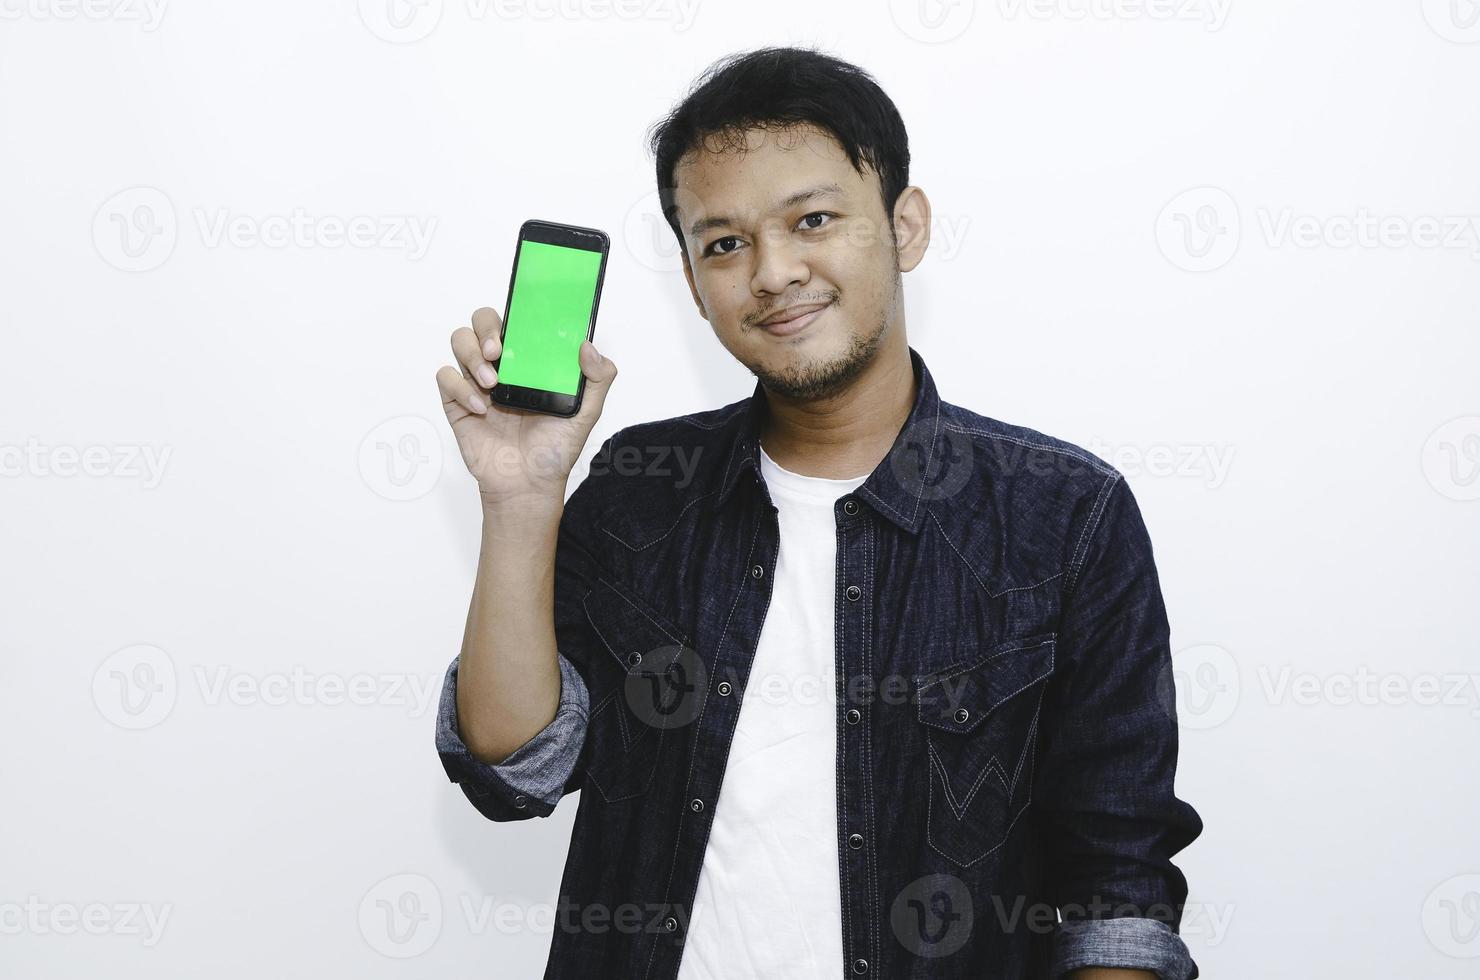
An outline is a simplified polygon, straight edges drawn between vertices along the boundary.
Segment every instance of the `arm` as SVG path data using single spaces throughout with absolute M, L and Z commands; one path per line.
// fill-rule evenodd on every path
M 1034 797 L 1044 832 L 1051 901 L 1061 910 L 1054 937 L 1052 978 L 1154 977 L 1158 980 L 1193 980 L 1199 972 L 1178 932 L 1188 885 L 1171 858 L 1201 833 L 1201 818 L 1173 792 L 1178 740 L 1167 621 L 1149 537 L 1133 495 L 1118 472 L 1108 477 L 1082 524 L 1065 586 L 1059 648 L 1062 656 L 1050 686 L 1041 765 Z
M 450 665 L 443 686 L 435 735 L 438 752 L 448 776 L 483 815 L 496 822 L 548 815 L 565 793 L 577 790 L 583 781 L 589 700 L 584 674 L 593 651 L 602 650 L 601 642 L 586 616 L 582 600 L 600 573 L 600 566 L 587 548 L 594 526 L 591 507 L 597 494 L 589 476 L 573 493 L 561 513 L 551 559 L 544 558 L 541 549 L 553 546 L 542 537 L 538 546 L 486 535 L 463 651 Z M 556 670 L 555 709 L 534 715 L 530 734 L 516 728 L 508 738 L 521 741 L 510 754 L 500 748 L 491 753 L 475 750 L 471 711 L 484 722 L 501 722 L 508 730 L 520 706 L 503 700 L 520 696 L 496 683 L 486 696 L 469 682 L 468 655 L 480 653 L 482 641 L 490 641 L 494 656 L 534 654 L 548 659 Z M 511 619 L 527 618 L 530 613 L 539 621 L 528 625 L 524 640 L 514 639 L 520 627 L 510 628 Z M 504 602 L 480 603 L 480 591 L 485 589 L 518 607 L 500 614 Z M 499 581 L 499 563 L 513 561 L 512 581 Z M 534 555 L 546 571 L 523 570 Z M 599 451 L 607 452 L 612 440 L 608 440 Z
M 591 496 L 589 478 L 563 503 L 570 471 L 600 414 L 617 366 L 584 341 L 577 357 L 586 383 L 580 411 L 570 418 L 524 412 L 492 404 L 488 394 L 498 380 L 493 364 L 502 355 L 502 319 L 494 309 L 475 310 L 470 325 L 454 332 L 450 341 L 457 366 L 443 366 L 436 375 L 443 405 L 465 463 L 477 482 L 483 509 L 480 557 L 461 650 L 446 673 L 437 720 L 436 745 L 445 770 L 483 814 L 496 821 L 547 815 L 564 791 L 578 788 L 580 755 L 585 738 L 589 696 L 578 668 L 585 663 L 592 642 L 576 609 L 592 570 L 586 521 L 571 518 Z
M 492 764 L 503 761 L 556 718 L 562 684 L 557 658 L 554 619 L 554 570 L 557 539 L 563 507 L 563 501 L 535 499 L 515 507 L 485 503 L 480 557 L 459 660 L 461 668 L 456 688 L 456 705 L 462 739 L 476 760 Z

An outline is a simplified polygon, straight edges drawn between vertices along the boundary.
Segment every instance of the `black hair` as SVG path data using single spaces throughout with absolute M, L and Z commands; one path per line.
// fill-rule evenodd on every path
M 884 209 L 892 236 L 894 203 L 908 184 L 909 151 L 906 129 L 896 106 L 869 73 L 854 65 L 811 48 L 769 46 L 729 55 L 710 66 L 694 83 L 685 99 L 649 130 L 649 147 L 655 157 L 660 206 L 682 249 L 686 248 L 674 200 L 675 170 L 680 159 L 694 147 L 708 147 L 715 138 L 725 150 L 745 146 L 739 137 L 746 128 L 785 130 L 809 123 L 831 134 L 841 144 L 855 170 L 863 174 L 865 164 L 879 176 Z

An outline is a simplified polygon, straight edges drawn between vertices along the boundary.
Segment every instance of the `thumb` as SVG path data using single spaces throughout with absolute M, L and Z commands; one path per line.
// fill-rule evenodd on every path
M 579 361 L 582 372 L 586 380 L 582 401 L 581 414 L 585 415 L 589 409 L 596 417 L 601 413 L 607 393 L 618 372 L 615 362 L 605 356 L 589 341 L 583 341 L 579 351 Z

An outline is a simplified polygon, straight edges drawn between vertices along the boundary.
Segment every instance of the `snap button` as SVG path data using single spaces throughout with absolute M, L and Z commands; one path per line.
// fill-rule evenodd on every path
M 720 696 L 728 696 L 731 691 L 731 684 L 727 681 L 723 681 L 718 684 L 717 689 Z
M 851 585 L 847 587 L 845 594 L 848 600 L 855 601 L 861 596 L 862 592 L 861 588 L 856 585 Z
M 637 651 L 633 651 L 628 654 L 626 659 L 629 666 L 631 667 L 635 667 L 639 665 L 643 655 Z
M 752 578 L 759 579 L 764 575 L 764 570 L 762 566 L 757 564 L 752 567 L 751 572 Z
M 862 974 L 867 972 L 869 965 L 867 960 L 863 958 L 858 958 L 853 961 L 852 967 L 854 974 Z
M 850 847 L 854 849 L 858 849 L 862 847 L 863 841 L 862 835 L 856 833 L 849 835 L 848 842 Z
M 664 927 L 666 931 L 671 932 L 676 930 L 678 924 L 676 918 L 670 916 L 664 919 Z
M 700 812 L 704 809 L 704 804 L 702 800 L 698 798 L 694 798 L 690 803 L 691 810 L 695 812 Z
M 846 719 L 849 724 L 857 724 L 861 719 L 861 712 L 855 708 L 847 710 Z
M 856 501 L 850 498 L 843 502 L 843 510 L 846 515 L 855 515 L 858 511 L 858 505 Z
M 525 808 L 527 804 L 527 797 L 523 795 L 517 795 L 513 801 L 516 808 Z
M 970 715 L 968 709 L 963 707 L 956 709 L 954 715 L 955 721 L 958 723 L 963 724 L 967 721 Z

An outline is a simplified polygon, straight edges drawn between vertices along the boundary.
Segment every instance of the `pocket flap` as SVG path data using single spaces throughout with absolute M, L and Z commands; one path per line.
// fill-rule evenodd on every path
M 604 578 L 598 578 L 597 583 L 583 600 L 588 618 L 608 650 L 625 673 L 640 669 L 643 659 L 665 648 L 690 646 L 686 636 L 673 624 L 660 617 L 644 603 L 629 596 Z M 670 661 L 675 651 L 670 651 Z M 648 663 L 649 670 L 655 665 Z
M 928 674 L 916 676 L 917 713 L 919 722 L 948 732 L 967 733 L 980 724 L 1001 704 L 1049 675 L 1053 669 L 1056 634 L 1046 634 L 1004 642 L 989 649 L 983 656 Z

